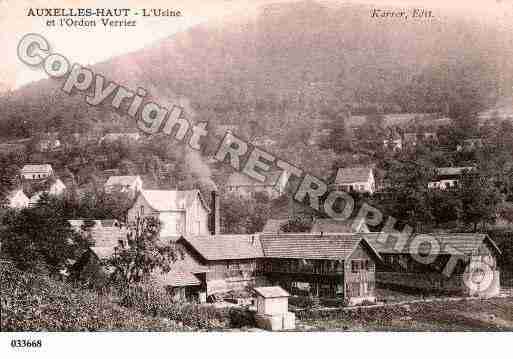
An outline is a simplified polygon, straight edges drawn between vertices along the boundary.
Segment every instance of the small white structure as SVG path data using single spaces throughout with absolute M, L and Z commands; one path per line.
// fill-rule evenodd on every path
M 375 179 L 373 169 L 370 167 L 349 167 L 347 168 L 340 168 L 338 169 L 334 185 L 335 189 L 337 190 L 349 192 L 367 192 L 371 194 L 375 192 Z
M 21 170 L 21 175 L 23 179 L 32 180 L 42 179 L 50 177 L 53 173 L 52 165 L 48 164 L 39 164 L 37 165 L 25 165 Z
M 113 191 L 118 190 L 122 192 L 127 192 L 133 195 L 142 190 L 143 185 L 142 180 L 140 176 L 110 176 L 104 186 L 106 192 L 109 193 Z
M 271 286 L 269 287 L 256 287 L 254 290 L 257 296 L 257 306 L 256 321 L 258 326 L 264 329 L 273 331 L 278 330 L 286 330 L 295 329 L 295 314 L 288 312 L 288 301 L 289 293 L 279 286 Z
M 441 190 L 445 190 L 457 187 L 461 178 L 465 173 L 474 171 L 476 169 L 473 167 L 441 167 L 436 169 L 436 174 L 434 178 L 428 183 L 428 188 L 433 189 Z
M 29 206 L 29 199 L 25 194 L 22 189 L 18 189 L 13 191 L 9 194 L 7 198 L 8 202 L 8 207 L 11 208 L 19 209 L 24 208 Z

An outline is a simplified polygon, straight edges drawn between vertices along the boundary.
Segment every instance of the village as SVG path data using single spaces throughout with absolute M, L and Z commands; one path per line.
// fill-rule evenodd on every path
M 373 306 L 393 301 L 394 297 L 383 296 L 381 290 L 390 290 L 394 293 L 416 293 L 420 297 L 449 298 L 453 297 L 488 298 L 507 296 L 510 275 L 501 276 L 502 251 L 487 233 L 460 233 L 439 229 L 423 234 L 432 236 L 439 248 L 436 258 L 426 262 L 422 259 L 429 253 L 411 245 L 415 238 L 396 231 L 389 233 L 377 230 L 363 218 L 352 218 L 345 221 L 313 216 L 309 228 L 295 228 L 290 204 L 275 218 L 269 218 L 259 231 L 252 233 L 224 233 L 221 229 L 223 195 L 242 199 L 263 196 L 269 200 L 288 196 L 286 185 L 280 181 L 279 174 L 271 173 L 267 182 L 261 183 L 237 172 L 230 174 L 222 186 L 215 185 L 207 192 L 198 188 L 186 190 L 148 189 L 142 175 L 110 175 L 116 171 L 107 170 L 102 191 L 107 194 L 115 193 L 126 199 L 126 212 L 116 218 L 66 218 L 75 233 L 87 239 L 88 245 L 58 273 L 62 279 L 88 283 L 101 280 L 103 284 L 115 277 L 116 271 L 111 261 L 122 249 L 130 248 L 131 233 L 138 230 L 137 223 L 149 218 L 159 221 L 158 246 L 170 246 L 181 255 L 169 264 L 169 270 L 154 269 L 143 278 L 156 283 L 173 301 L 195 303 L 199 305 L 235 306 L 254 309 L 256 326 L 272 330 L 294 330 L 296 303 L 308 302 L 309 307 L 321 309 L 334 307 Z M 16 211 L 40 206 L 51 197 L 57 198 L 70 195 L 65 182 L 76 187 L 72 180 L 61 180 L 50 163 L 24 164 L 16 177 L 20 185 L 8 194 L 6 207 Z M 375 166 L 338 168 L 331 185 L 334 189 L 358 196 L 379 196 L 385 185 L 377 179 Z M 473 166 L 436 168 L 426 185 L 427 191 L 455 191 L 463 177 L 471 175 L 477 169 Z M 436 143 L 437 133 L 410 134 L 391 129 L 382 142 L 384 151 L 396 153 L 425 141 Z M 54 133 L 35 145 L 40 156 L 57 153 L 64 145 Z M 100 143 L 121 141 L 132 144 L 143 140 L 137 132 L 129 133 L 110 133 L 100 138 Z M 484 146 L 482 139 L 466 139 L 453 150 L 458 153 L 480 149 Z M 447 263 L 456 257 L 451 273 L 444 272 Z M 312 137 L 318 142 L 321 135 L 315 133 Z
M 506 3 L 489 16 L 468 5 L 453 8 L 393 5 L 308 0 L 276 3 L 226 2 L 203 7 L 181 4 L 169 10 L 162 4 L 123 10 L 126 19 L 109 25 L 103 17 L 110 7 L 50 9 L 23 7 L 23 21 L 13 20 L 6 34 L 10 70 L 0 80 L 0 267 L 1 331 L 13 332 L 68 331 L 240 332 L 399 331 L 512 331 L 513 325 L 513 39 Z

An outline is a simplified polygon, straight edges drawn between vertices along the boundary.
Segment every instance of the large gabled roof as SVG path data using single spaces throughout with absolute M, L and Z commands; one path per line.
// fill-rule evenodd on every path
M 198 196 L 206 211 L 210 212 L 210 208 L 204 200 L 199 190 L 189 190 L 185 191 L 171 190 L 144 190 L 138 195 L 143 197 L 152 209 L 159 212 L 168 211 L 183 211 L 191 205 Z
M 345 168 L 339 168 L 336 175 L 335 184 L 347 184 L 359 182 L 367 182 L 370 176 L 372 169 L 371 167 L 349 167 Z
M 354 251 L 361 242 L 378 258 L 382 259 L 378 253 L 369 242 L 364 239 L 360 234 L 331 234 L 325 235 L 305 233 L 288 233 L 286 234 L 264 234 L 260 235 L 261 244 L 263 249 L 264 257 L 269 258 L 319 259 L 338 260 L 347 259 Z
M 252 259 L 263 257 L 262 247 L 256 235 L 209 235 L 205 236 L 190 236 L 181 239 L 206 260 Z
M 463 255 L 470 255 L 476 253 L 483 243 L 488 243 L 498 254 L 502 253 L 495 243 L 487 234 L 479 233 L 457 233 L 435 234 L 422 234 L 408 237 L 382 233 L 366 233 L 361 235 L 363 235 L 379 253 L 386 254 L 426 254 L 430 249 L 430 242 L 434 240 L 438 245 L 434 244 L 439 249 L 438 254 Z M 415 242 L 412 241 L 417 238 Z

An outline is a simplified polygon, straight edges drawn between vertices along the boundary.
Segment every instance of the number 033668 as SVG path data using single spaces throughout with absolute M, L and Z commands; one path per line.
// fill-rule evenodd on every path
M 42 346 L 42 340 L 40 339 L 35 340 L 29 339 L 14 339 L 9 343 L 11 343 L 11 347 L 16 348 L 41 348 Z

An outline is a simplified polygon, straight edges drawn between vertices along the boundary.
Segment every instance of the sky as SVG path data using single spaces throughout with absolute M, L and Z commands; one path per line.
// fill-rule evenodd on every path
M 85 65 L 103 61 L 112 57 L 142 48 L 156 41 L 187 29 L 197 24 L 233 16 L 250 16 L 257 13 L 257 8 L 266 3 L 291 2 L 295 0 L 179 0 L 171 2 L 164 0 L 107 0 L 0 0 L 0 43 L 3 48 L 0 66 L 0 91 L 18 88 L 30 82 L 44 78 L 44 72 L 39 69 L 31 69 L 19 61 L 16 55 L 16 48 L 19 41 L 26 33 L 40 33 L 50 41 L 52 49 L 64 55 L 72 61 Z M 136 9 L 145 8 L 168 8 L 180 10 L 185 15 L 179 18 L 145 18 L 137 17 L 138 25 L 133 27 L 114 28 L 107 30 L 102 26 L 91 28 L 56 28 L 46 27 L 44 18 L 28 17 L 27 12 L 30 7 L 35 8 L 79 8 L 115 7 Z M 404 7 L 418 6 L 450 12 L 460 12 L 482 18 L 486 21 L 499 24 L 513 22 L 510 17 L 513 13 L 513 0 L 348 0 L 342 1 L 328 0 L 319 2 L 326 4 L 357 3 L 371 4 L 377 7 L 391 6 Z

